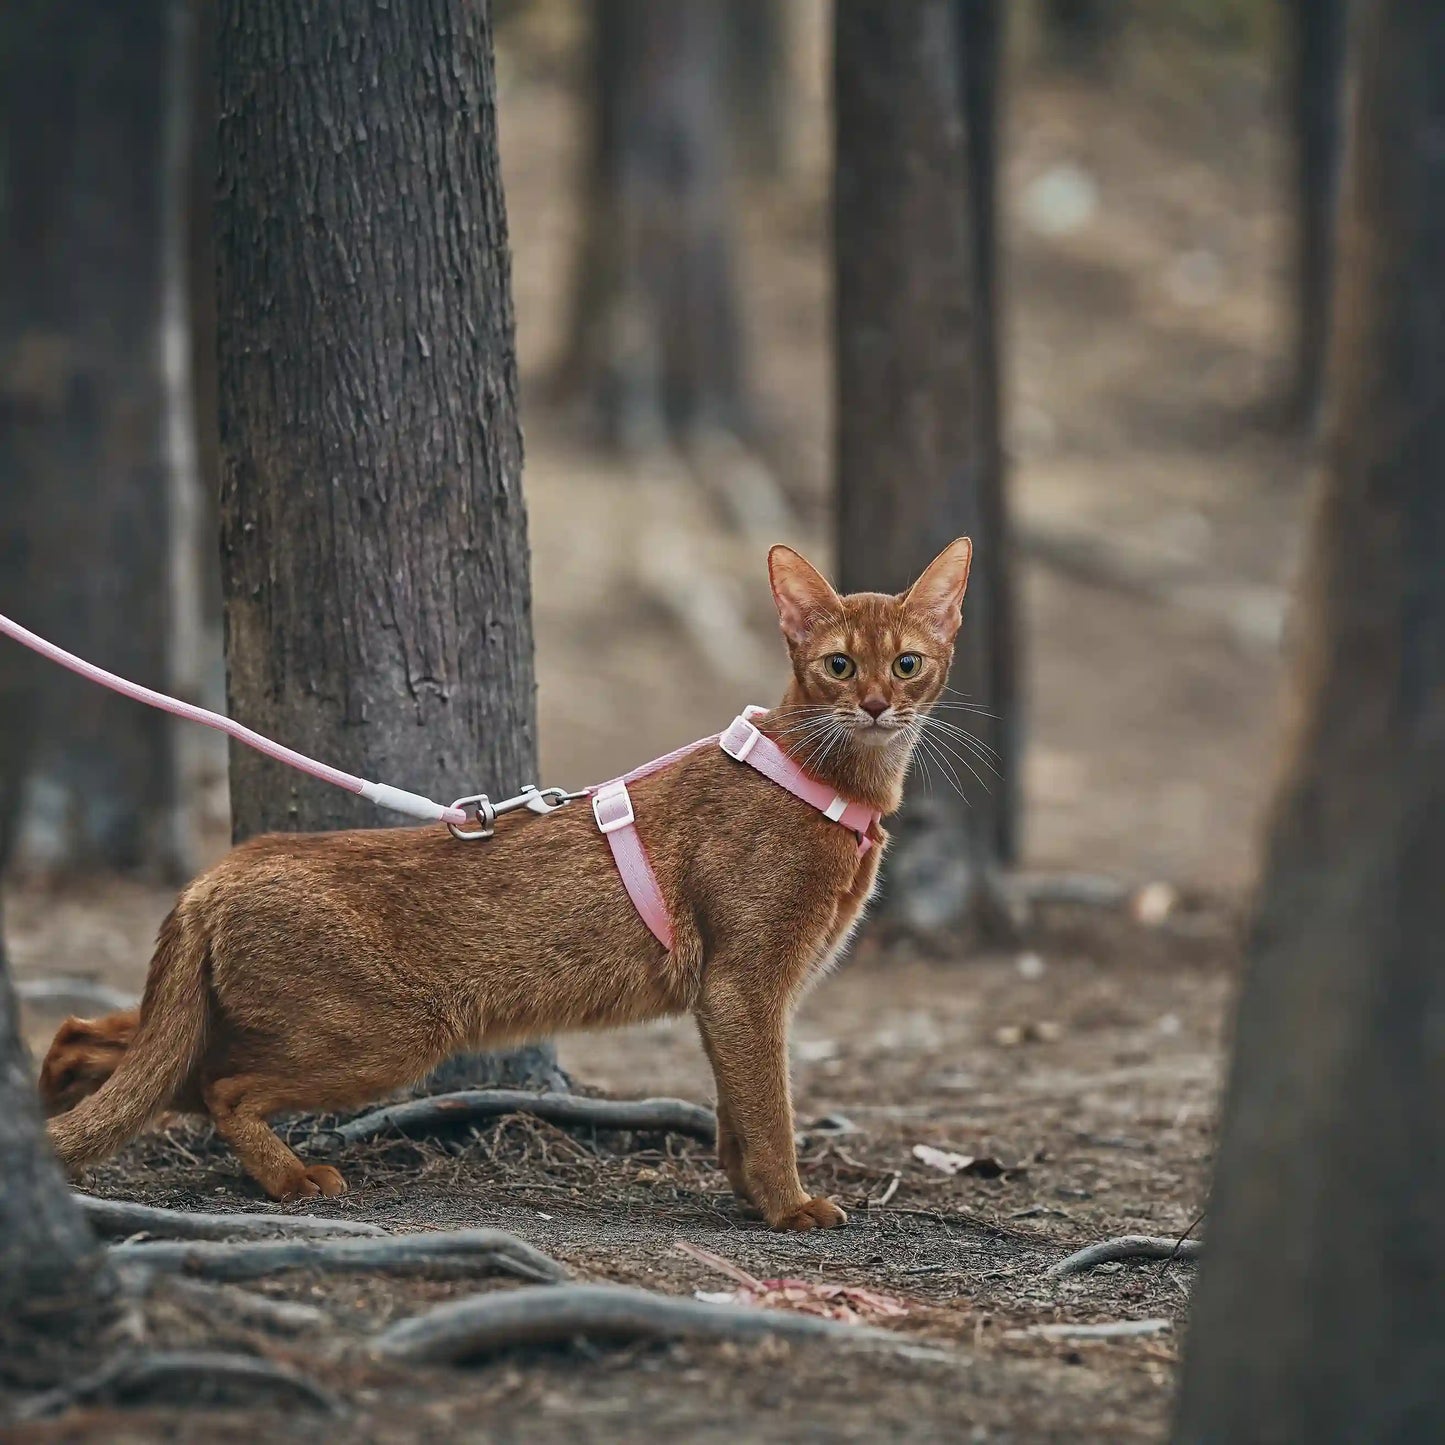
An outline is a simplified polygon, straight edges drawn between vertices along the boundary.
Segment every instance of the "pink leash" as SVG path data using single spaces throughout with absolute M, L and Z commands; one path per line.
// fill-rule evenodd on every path
M 422 820 L 466 824 L 470 815 L 459 807 L 445 807 L 426 797 L 385 784 L 371 782 L 302 755 L 263 736 L 229 718 L 121 678 L 62 649 L 0 614 L 0 632 L 49 660 L 94 683 L 126 697 L 181 718 L 214 728 L 267 756 L 311 776 L 361 796 L 381 807 Z
M 522 807 L 544 813 L 574 797 L 591 796 L 594 818 L 607 841 L 627 892 L 648 928 L 665 948 L 672 948 L 673 935 L 670 918 L 645 848 L 635 826 L 635 815 L 627 784 L 648 776 L 706 746 L 717 744 L 729 757 L 748 765 L 857 835 L 860 857 L 872 845 L 868 834 L 881 815 L 847 800 L 809 776 L 750 720 L 768 709 L 751 705 L 724 731 L 675 750 L 613 780 L 572 795 L 557 789 L 526 789 L 516 798 L 494 805 L 479 796 L 458 801 L 478 807 L 475 816 L 457 803 L 447 808 L 421 795 L 363 779 L 286 748 L 225 716 L 133 683 L 67 652 L 0 614 L 0 632 L 41 656 L 102 687 L 175 716 L 211 727 L 283 764 L 365 798 L 378 806 L 426 821 L 445 821 L 459 839 L 489 838 L 497 815 Z M 468 823 L 480 823 L 477 831 L 457 832 Z

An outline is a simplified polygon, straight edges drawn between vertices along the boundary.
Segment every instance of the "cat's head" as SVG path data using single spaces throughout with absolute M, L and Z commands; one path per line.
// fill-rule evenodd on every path
M 972 559 L 971 539 L 960 538 L 946 547 L 907 591 L 898 595 L 860 593 L 840 596 L 809 562 L 788 546 L 775 545 L 768 554 L 771 585 L 803 708 L 817 709 L 817 718 L 830 717 L 862 745 L 883 747 L 910 736 L 911 725 L 937 701 L 947 681 Z

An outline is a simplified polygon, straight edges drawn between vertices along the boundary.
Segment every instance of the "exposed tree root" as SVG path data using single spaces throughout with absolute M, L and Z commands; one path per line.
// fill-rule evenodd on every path
M 389 1359 L 433 1363 L 471 1360 L 506 1348 L 564 1343 L 578 1338 L 622 1340 L 706 1339 L 747 1340 L 766 1336 L 817 1337 L 886 1349 L 918 1358 L 947 1359 L 948 1352 L 922 1346 L 890 1332 L 808 1315 L 656 1295 L 640 1289 L 605 1285 L 573 1285 L 479 1295 L 447 1303 L 386 1328 L 372 1339 L 372 1352 Z
M 196 1240 L 252 1239 L 281 1237 L 340 1236 L 386 1237 L 383 1228 L 367 1222 L 311 1216 L 258 1213 L 214 1213 L 179 1211 L 78 1193 L 74 1195 L 97 1235 L 107 1239 L 123 1239 L 142 1233 L 165 1239 Z
M 1134 1259 L 1161 1260 L 1197 1260 L 1203 1253 L 1203 1242 L 1198 1240 L 1129 1235 L 1102 1241 L 1072 1254 L 1050 1268 L 1048 1274 L 1055 1278 L 1064 1278 L 1087 1270 L 1104 1263 Z
M 165 1281 L 166 1292 L 184 1302 L 198 1306 L 210 1314 L 218 1313 L 243 1325 L 249 1325 L 288 1335 L 310 1334 L 328 1327 L 329 1319 L 325 1311 L 314 1306 L 290 1300 L 274 1299 L 231 1286 L 172 1276 Z
M 234 1400 L 240 1395 L 252 1400 L 259 1394 L 335 1414 L 342 1410 L 338 1399 L 291 1368 L 251 1355 L 220 1351 L 178 1350 L 120 1354 L 87 1376 L 24 1402 L 14 1414 L 18 1420 L 35 1420 L 58 1414 L 74 1405 L 102 1400 L 120 1401 L 169 1394 L 181 1386 L 189 1397 L 200 1394 Z
M 471 1090 L 417 1099 L 378 1109 L 331 1130 L 316 1141 L 322 1152 L 334 1152 L 345 1145 L 386 1135 L 424 1136 L 444 1132 L 463 1125 L 510 1114 L 528 1114 L 558 1125 L 589 1126 L 602 1129 L 680 1133 L 712 1143 L 717 1128 L 713 1111 L 679 1099 L 610 1100 L 558 1093 L 535 1093 L 519 1090 Z
M 113 1245 L 109 1253 L 116 1264 L 143 1266 L 157 1271 L 230 1282 L 256 1279 L 287 1270 L 306 1269 L 321 1273 L 351 1273 L 365 1270 L 464 1273 L 503 1272 L 532 1281 L 551 1282 L 568 1277 L 563 1266 L 511 1234 L 493 1229 L 468 1229 L 390 1237 L 332 1240 L 290 1239 L 237 1242 L 144 1242 Z

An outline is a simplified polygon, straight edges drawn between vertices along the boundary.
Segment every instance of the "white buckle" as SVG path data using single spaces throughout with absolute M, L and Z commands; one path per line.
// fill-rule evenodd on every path
M 720 737 L 719 744 L 722 750 L 729 756 L 738 761 L 745 761 L 748 755 L 762 736 L 759 729 L 744 716 L 739 716 Z M 741 742 L 736 743 L 732 741 L 740 725 L 746 731 Z
M 592 796 L 592 807 L 597 825 L 601 833 L 605 835 L 635 824 L 635 815 L 631 798 L 625 783 L 618 782 L 600 790 Z M 604 820 L 603 809 L 608 809 L 608 815 Z M 621 812 L 615 809 L 620 802 Z
M 836 794 L 832 801 L 824 811 L 824 816 L 831 821 L 837 822 L 842 818 L 848 806 L 847 800 Z

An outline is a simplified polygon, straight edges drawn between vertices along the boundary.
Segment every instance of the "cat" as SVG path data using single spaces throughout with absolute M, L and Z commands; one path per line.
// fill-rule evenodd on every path
M 202 1110 L 265 1193 L 278 1200 L 343 1193 L 346 1183 L 333 1165 L 304 1163 L 266 1123 L 272 1115 L 353 1108 L 415 1081 L 452 1053 L 693 1012 L 717 1085 L 717 1155 L 734 1192 L 777 1230 L 843 1226 L 845 1211 L 804 1189 L 797 1168 L 788 1069 L 788 1027 L 797 1000 L 842 949 L 872 893 L 888 836 L 875 819 L 867 825 L 869 846 L 809 803 L 710 745 L 630 785 L 636 818 L 671 923 L 672 947 L 664 950 L 636 909 L 587 806 L 501 818 L 491 841 L 465 846 L 435 827 L 259 837 L 242 844 L 186 888 L 160 930 L 139 1015 L 63 1024 L 44 1066 L 51 1108 L 74 1104 L 47 1124 L 57 1155 L 73 1171 L 113 1154 L 164 1108 Z M 758 730 L 837 795 L 885 817 L 898 808 L 917 735 L 946 684 L 973 550 L 965 537 L 946 547 L 905 594 L 840 594 L 797 552 L 780 544 L 768 553 L 770 583 L 793 672 L 780 706 L 753 718 Z

